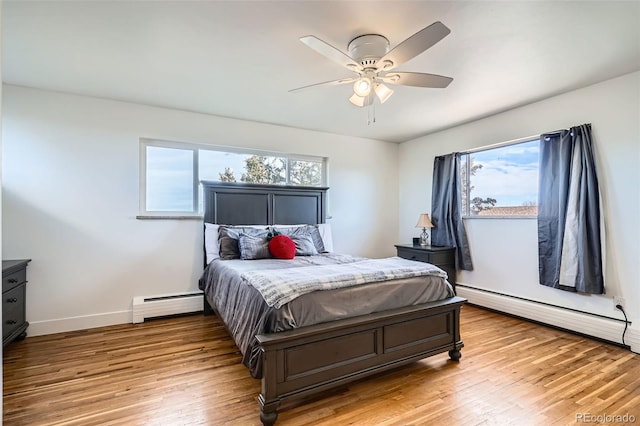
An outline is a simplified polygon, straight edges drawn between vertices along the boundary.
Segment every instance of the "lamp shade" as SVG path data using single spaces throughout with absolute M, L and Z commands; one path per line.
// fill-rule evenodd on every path
M 428 214 L 420 214 L 418 222 L 416 225 L 417 228 L 433 228 L 434 226 L 432 223 Z
M 374 87 L 375 92 L 379 99 L 381 103 L 384 103 L 393 94 L 393 90 L 381 83 L 377 83 Z
M 358 107 L 362 107 L 370 105 L 373 101 L 373 97 L 372 93 L 364 97 L 359 96 L 355 93 L 353 93 L 349 100 L 352 104 L 358 106 Z
M 363 107 L 365 104 L 366 97 L 362 97 L 358 95 L 355 93 L 353 93 L 349 100 L 351 103 L 359 107 Z

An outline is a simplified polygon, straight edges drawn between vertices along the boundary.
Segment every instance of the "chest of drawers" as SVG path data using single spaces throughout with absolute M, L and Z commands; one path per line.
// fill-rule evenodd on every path
M 26 337 L 26 330 L 29 324 L 26 320 L 26 290 L 27 278 L 26 280 L 27 265 L 31 259 L 24 260 L 10 260 L 2 261 L 2 321 L 3 347 L 15 339 L 22 339 Z

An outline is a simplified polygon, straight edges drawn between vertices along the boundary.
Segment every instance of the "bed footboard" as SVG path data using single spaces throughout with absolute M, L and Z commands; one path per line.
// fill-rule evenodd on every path
M 356 317 L 279 333 L 256 335 L 263 353 L 263 367 L 262 390 L 258 398 L 261 408 L 261 420 L 264 425 L 272 425 L 277 420 L 277 409 L 285 404 L 356 380 L 386 370 L 433 355 L 448 351 L 451 359 L 455 361 L 460 360 L 463 343 L 460 339 L 459 324 L 460 308 L 467 300 L 458 296 L 445 300 Z

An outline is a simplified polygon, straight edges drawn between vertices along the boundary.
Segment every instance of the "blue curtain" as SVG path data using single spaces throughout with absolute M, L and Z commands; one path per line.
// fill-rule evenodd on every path
M 540 142 L 539 192 L 538 203 L 538 244 L 540 284 L 551 287 L 574 292 L 598 294 L 604 293 L 604 284 L 602 268 L 599 193 L 594 157 L 590 124 L 584 124 L 570 129 L 541 135 Z
M 434 226 L 431 231 L 432 244 L 436 246 L 451 246 L 456 247 L 456 269 L 473 270 L 473 266 L 465 228 L 462 220 L 460 170 L 460 156 L 458 152 L 446 155 L 435 157 L 434 164 L 432 198 L 432 222 Z

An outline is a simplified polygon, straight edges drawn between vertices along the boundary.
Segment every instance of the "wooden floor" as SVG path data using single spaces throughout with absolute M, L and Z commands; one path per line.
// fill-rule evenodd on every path
M 280 413 L 277 425 L 558 425 L 587 423 L 587 416 L 610 416 L 599 424 L 614 424 L 615 415 L 635 416 L 635 424 L 640 424 L 640 356 L 617 347 L 465 305 L 462 310 L 462 338 L 465 343 L 462 360 L 457 364 L 443 354 L 362 381 Z M 256 399 L 261 386 L 240 363 L 240 354 L 216 317 L 196 315 L 148 322 L 138 325 L 124 325 L 31 338 L 8 345 L 4 350 L 4 425 L 259 425 L 259 411 Z

